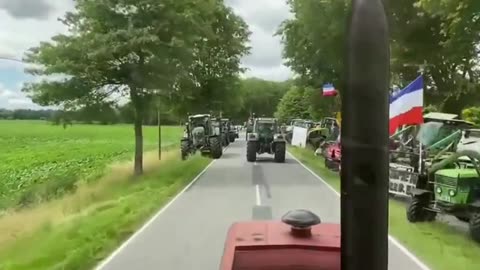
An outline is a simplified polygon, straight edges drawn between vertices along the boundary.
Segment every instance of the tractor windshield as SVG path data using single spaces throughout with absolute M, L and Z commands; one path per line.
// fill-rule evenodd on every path
M 205 122 L 205 118 L 201 117 L 194 117 L 196 118 L 191 118 L 191 122 L 193 127 L 204 126 Z
M 417 136 L 417 140 L 423 144 L 429 146 L 451 135 L 460 129 L 457 125 L 446 124 L 441 122 L 429 122 L 422 125 Z
M 256 131 L 259 133 L 274 133 L 276 129 L 276 124 L 272 122 L 258 122 Z

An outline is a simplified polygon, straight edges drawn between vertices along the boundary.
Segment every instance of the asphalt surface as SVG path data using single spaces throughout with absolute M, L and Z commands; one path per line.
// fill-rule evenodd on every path
M 340 204 L 338 195 L 288 154 L 285 164 L 274 163 L 271 155 L 261 155 L 256 163 L 246 162 L 246 147 L 244 138 L 240 138 L 226 149 L 221 159 L 217 160 L 185 191 L 99 266 L 96 270 L 128 270 L 132 269 L 153 270 L 218 270 L 223 250 L 226 233 L 230 225 L 235 221 L 258 219 L 278 219 L 289 210 L 300 208 L 309 209 L 321 217 L 322 222 L 340 222 Z M 390 240 L 389 251 L 389 270 L 413 270 L 428 269 Z

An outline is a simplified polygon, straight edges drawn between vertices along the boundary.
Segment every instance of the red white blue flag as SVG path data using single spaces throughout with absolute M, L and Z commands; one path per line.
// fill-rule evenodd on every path
M 405 125 L 415 125 L 424 123 L 423 114 L 423 102 L 424 84 L 422 75 L 420 75 L 404 89 L 390 97 L 390 105 L 389 112 L 390 118 L 389 129 L 390 135 L 394 134 L 398 127 Z
M 333 84 L 324 84 L 323 87 L 323 96 L 335 96 L 337 95 L 337 91 L 334 87 Z

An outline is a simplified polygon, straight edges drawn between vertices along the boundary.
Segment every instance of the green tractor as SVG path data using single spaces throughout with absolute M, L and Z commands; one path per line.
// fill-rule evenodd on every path
M 453 154 L 446 158 L 432 165 L 427 171 L 426 175 L 420 175 L 416 184 L 416 188 L 412 190 L 412 199 L 407 209 L 407 219 L 411 222 L 416 222 L 433 221 L 438 213 L 453 215 L 458 219 L 462 221 L 469 222 L 469 229 L 471 236 L 475 241 L 480 242 L 480 168 L 479 164 L 480 158 L 480 153 L 469 150 L 464 150 Z
M 285 162 L 286 146 L 286 142 L 284 136 L 280 132 L 277 119 L 273 118 L 256 118 L 253 122 L 253 127 L 252 132 L 248 133 L 247 138 L 247 161 L 252 162 L 256 161 L 257 154 L 264 154 L 262 153 L 274 154 L 274 160 L 277 162 Z
M 218 125 L 220 130 L 220 135 L 222 146 L 225 147 L 229 145 L 230 143 L 228 136 L 228 128 L 224 119 L 220 118 L 214 120 L 217 121 L 218 121 Z
M 256 117 L 255 113 L 252 113 L 248 119 L 245 125 L 246 133 L 246 141 L 248 141 L 248 139 L 249 133 L 253 132 L 253 128 L 255 119 Z
M 210 155 L 212 158 L 217 159 L 221 157 L 223 152 L 220 139 L 219 128 L 215 126 L 215 121 L 210 114 L 196 114 L 198 115 L 189 116 L 188 121 L 185 125 L 185 130 L 183 138 L 181 140 L 181 156 L 182 160 L 187 159 L 188 155 L 193 154 L 197 151 L 200 151 L 204 155 Z
M 234 128 L 230 119 L 226 118 L 222 118 L 221 120 L 222 122 L 223 132 L 226 136 L 226 138 L 224 138 L 228 141 L 225 143 L 233 143 L 237 137 L 236 129 Z

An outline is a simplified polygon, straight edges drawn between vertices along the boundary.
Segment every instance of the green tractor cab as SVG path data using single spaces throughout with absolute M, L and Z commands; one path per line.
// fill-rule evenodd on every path
M 216 121 L 212 118 L 210 114 L 196 114 L 198 115 L 189 116 L 185 126 L 184 136 L 181 140 L 181 156 L 182 160 L 187 159 L 188 155 L 195 154 L 198 150 L 204 155 L 209 155 L 215 159 L 221 158 L 222 152 L 219 129 L 216 125 Z
M 252 132 L 247 134 L 247 161 L 252 162 L 256 161 L 257 154 L 261 154 L 266 153 L 274 155 L 274 160 L 277 162 L 285 162 L 286 146 L 286 142 L 284 136 L 280 132 L 277 119 L 275 118 L 258 118 L 254 120 L 253 128 Z
M 450 156 L 441 161 L 434 164 L 428 169 L 427 175 L 419 177 L 416 184 L 416 188 L 412 190 L 412 199 L 407 209 L 407 219 L 411 222 L 433 221 L 437 213 L 452 215 L 462 221 L 469 222 L 469 228 L 471 236 L 475 241 L 480 242 L 480 169 L 479 165 L 480 157 L 479 153 L 471 151 L 461 151 Z

